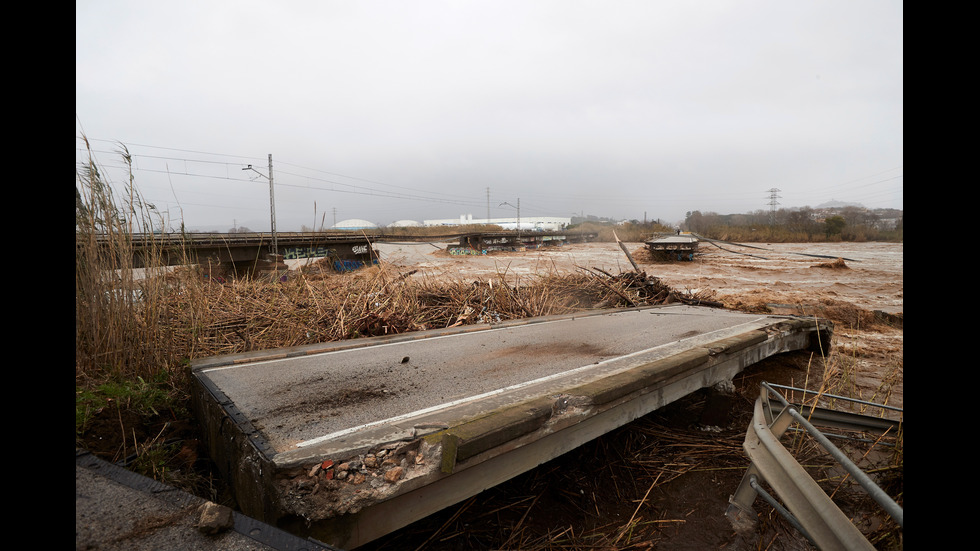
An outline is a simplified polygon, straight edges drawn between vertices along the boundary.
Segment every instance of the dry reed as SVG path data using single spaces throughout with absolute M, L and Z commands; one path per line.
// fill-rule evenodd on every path
M 98 164 L 90 153 L 88 162 L 76 170 L 76 379 L 116 377 L 151 377 L 160 373 L 160 367 L 171 364 L 173 351 L 167 342 L 169 329 L 163 322 L 167 315 L 160 307 L 165 303 L 167 291 L 154 275 L 158 268 L 136 269 L 139 249 L 152 267 L 153 257 L 160 254 L 151 240 L 141 244 L 139 236 L 154 223 L 152 206 L 144 202 L 130 180 L 124 187 L 123 197 L 118 197 L 110 183 L 105 181 Z M 120 153 L 126 162 L 131 161 L 124 147 Z
M 192 269 L 179 270 L 164 278 L 172 291 L 161 297 L 157 308 L 169 315 L 165 321 L 175 348 L 185 357 L 198 357 L 316 343 L 482 323 L 493 323 L 529 317 L 573 313 L 589 309 L 654 304 L 667 300 L 671 290 L 663 285 L 652 287 L 628 273 L 614 276 L 591 273 L 567 275 L 546 274 L 517 285 L 507 284 L 503 278 L 468 282 L 423 276 L 403 277 L 398 268 L 383 263 L 357 274 L 336 274 L 317 263 L 282 281 L 271 282 L 260 279 L 229 279 L 223 283 L 203 278 Z

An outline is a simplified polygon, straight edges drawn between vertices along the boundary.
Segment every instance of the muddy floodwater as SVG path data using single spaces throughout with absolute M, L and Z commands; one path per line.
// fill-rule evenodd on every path
M 757 243 L 740 245 L 703 243 L 693 261 L 658 262 L 652 260 L 643 243 L 626 243 L 627 249 L 642 271 L 659 278 L 676 290 L 697 292 L 710 291 L 719 301 L 736 295 L 742 303 L 811 304 L 826 300 L 846 302 L 863 309 L 899 313 L 903 311 L 903 243 Z M 446 253 L 448 243 L 397 244 L 379 243 L 376 248 L 381 259 L 393 266 L 420 270 L 413 277 L 459 278 L 464 280 L 502 277 L 512 283 L 550 273 L 573 273 L 578 270 L 597 268 L 613 274 L 633 270 L 630 260 L 616 243 L 576 243 L 519 252 L 499 252 L 487 255 L 455 256 Z

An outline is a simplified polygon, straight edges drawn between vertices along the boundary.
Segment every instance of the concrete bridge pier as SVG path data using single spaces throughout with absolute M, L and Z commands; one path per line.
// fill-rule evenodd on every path
M 288 266 L 284 263 L 282 255 L 275 255 L 269 254 L 263 257 L 244 259 L 239 258 L 221 259 L 211 256 L 201 259 L 198 263 L 209 277 L 259 278 L 279 278 L 288 271 Z
M 269 254 L 266 258 L 258 260 L 254 263 L 254 273 L 255 277 L 278 279 L 285 276 L 288 270 L 288 266 L 284 262 L 282 255 Z
M 706 389 L 706 393 L 705 402 L 702 409 L 700 417 L 700 425 L 707 428 L 720 427 L 726 427 L 731 421 L 731 415 L 736 397 L 736 391 L 733 383 L 730 379 L 718 383 Z

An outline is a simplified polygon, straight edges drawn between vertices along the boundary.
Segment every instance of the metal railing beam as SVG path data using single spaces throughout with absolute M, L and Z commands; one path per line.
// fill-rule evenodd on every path
M 823 550 L 870 550 L 874 548 L 860 531 L 778 440 L 793 423 L 797 423 L 836 459 L 841 465 L 898 524 L 903 527 L 903 509 L 888 496 L 856 465 L 767 383 L 762 383 L 761 393 L 755 404 L 752 423 L 747 431 L 743 446 L 751 463 L 735 493 L 731 497 L 727 515 L 736 528 L 743 528 L 754 520 L 747 515 L 754 515 L 752 504 L 758 495 L 772 503 L 776 501 L 759 486 L 759 479 L 765 480 L 786 505 L 775 507 L 813 543 Z M 770 403 L 769 398 L 771 392 L 781 404 L 781 408 Z

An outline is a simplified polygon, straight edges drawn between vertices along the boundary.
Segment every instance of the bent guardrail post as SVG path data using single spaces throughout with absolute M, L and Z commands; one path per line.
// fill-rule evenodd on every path
M 903 509 L 889 496 L 865 473 L 856 465 L 827 438 L 794 408 L 777 393 L 773 391 L 787 412 L 829 453 L 838 461 L 841 465 L 898 524 L 903 528 Z M 767 390 L 773 390 L 767 384 L 763 383 Z
M 750 459 L 753 459 L 734 494 L 730 498 L 730 504 L 726 515 L 736 528 L 742 530 L 747 530 L 754 527 L 757 517 L 752 505 L 757 495 L 756 490 L 752 487 L 751 480 L 755 477 L 763 475 L 750 453 Z M 755 405 L 755 411 L 752 425 L 747 430 L 745 447 L 749 441 L 758 442 L 756 431 L 757 427 L 761 422 L 777 441 L 792 423 L 792 418 L 787 415 L 778 417 L 774 420 L 771 415 L 767 397 L 764 390 Z
M 812 537 L 793 515 L 787 510 L 759 484 L 756 475 L 749 476 L 749 485 L 764 499 L 797 530 L 803 535 L 812 543 L 815 543 Z
M 730 505 L 726 514 L 737 530 L 754 524 L 754 512 L 751 506 L 759 492 L 753 486 L 757 477 L 767 481 L 784 502 L 787 508 L 814 544 L 823 550 L 875 549 L 858 529 L 783 446 L 778 440 L 792 422 L 801 420 L 792 407 L 785 407 L 774 419 L 767 410 L 768 403 L 767 388 L 764 383 L 761 394 L 755 403 L 753 421 L 747 432 L 743 446 L 751 461 L 751 465 L 735 493 L 730 499 Z M 806 430 L 819 433 L 807 422 Z

